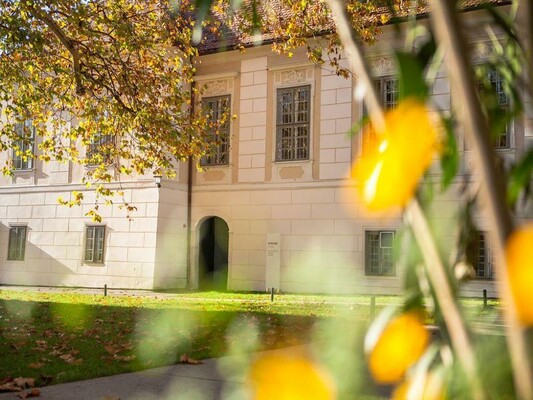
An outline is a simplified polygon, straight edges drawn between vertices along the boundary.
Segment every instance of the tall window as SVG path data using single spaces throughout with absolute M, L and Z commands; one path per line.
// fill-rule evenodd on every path
M 105 226 L 87 226 L 86 229 L 85 254 L 84 260 L 87 262 L 96 263 L 103 263 L 104 248 L 105 230 Z
M 32 156 L 34 151 L 35 133 L 35 128 L 31 119 L 29 119 L 22 123 L 15 125 L 15 132 L 19 138 L 16 142 L 13 151 L 13 165 L 15 170 L 28 170 L 33 168 L 33 158 Z M 27 156 L 29 152 L 31 155 Z
M 476 232 L 467 247 L 467 258 L 474 268 L 476 278 L 485 279 L 491 279 L 493 275 L 493 260 L 492 254 L 487 236 L 484 232 Z
M 379 101 L 385 110 L 391 109 L 397 106 L 399 95 L 399 86 L 398 79 L 393 76 L 387 76 L 376 79 L 374 82 Z M 369 128 L 362 137 L 363 143 L 362 142 L 363 149 L 363 153 L 368 153 L 373 146 L 375 146 L 376 134 Z M 367 113 L 366 108 L 362 111 L 366 115 Z
M 305 160 L 309 159 L 310 125 L 310 91 L 311 87 L 308 85 L 298 87 L 277 89 L 277 95 L 276 146 L 276 161 L 284 161 Z
M 394 244 L 395 231 L 365 231 L 365 275 L 377 275 L 390 276 L 395 275 Z
M 25 251 L 26 235 L 27 226 L 11 226 L 9 230 L 8 258 L 8 260 L 24 260 Z
M 225 165 L 229 164 L 229 147 L 230 125 L 228 116 L 230 112 L 230 95 L 211 97 L 202 99 L 202 103 L 209 114 L 209 120 L 210 130 L 209 134 L 212 145 L 209 153 L 201 159 L 201 165 Z M 219 121 L 223 121 L 222 125 Z M 224 113 L 227 116 L 224 118 Z
M 489 117 L 495 120 L 499 123 L 497 135 L 496 134 L 494 145 L 497 148 L 506 148 L 510 146 L 510 127 L 506 120 L 509 110 L 510 104 L 508 95 L 504 89 L 504 81 L 499 72 L 492 68 L 490 68 L 486 74 L 486 81 L 478 81 L 478 88 L 482 97 L 486 91 L 488 83 L 496 97 L 495 102 L 496 102 L 496 106 Z
M 390 109 L 395 108 L 398 102 L 399 93 L 399 89 L 398 78 L 391 76 L 387 76 L 375 80 L 375 84 L 379 99 L 384 109 Z

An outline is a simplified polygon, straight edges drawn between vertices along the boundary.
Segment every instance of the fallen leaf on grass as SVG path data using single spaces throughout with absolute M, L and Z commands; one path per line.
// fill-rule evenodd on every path
M 18 393 L 17 396 L 22 399 L 24 399 L 32 397 L 36 397 L 40 396 L 40 390 L 35 388 L 31 390 L 32 391 Z
M 119 397 L 111 396 L 105 396 L 100 400 L 122 400 Z
M 14 379 L 13 378 L 13 382 L 22 389 L 25 389 L 26 387 L 33 388 L 35 385 L 35 379 L 33 378 L 27 378 L 19 377 Z
M 122 356 L 115 354 L 114 357 L 116 360 L 128 362 L 133 360 L 137 357 L 134 355 L 126 356 Z
M 44 363 L 40 362 L 35 362 L 37 363 L 33 363 L 29 364 L 29 367 L 33 369 L 38 369 L 43 367 L 44 365 Z
M 9 382 L 1 385 L 0 386 L 0 393 L 3 392 L 17 392 L 23 390 L 13 382 Z
M 5 378 L 0 378 L 0 385 L 3 385 L 9 382 L 12 382 L 13 380 L 13 378 L 11 377 L 7 377 Z
M 111 354 L 115 355 L 115 354 L 119 352 L 119 349 L 114 348 L 113 346 L 108 344 L 104 346 L 105 350 Z
M 2 384 L 0 384 L 0 392 L 19 392 L 27 388 L 33 388 L 35 385 L 35 379 L 31 378 L 24 378 L 20 377 L 15 379 L 9 378 L 5 378 L 1 380 Z
M 202 364 L 202 361 L 189 357 L 186 353 L 180 356 L 180 363 L 186 364 L 190 364 L 195 365 Z
M 78 365 L 82 363 L 83 361 L 83 359 L 77 359 L 71 354 L 65 354 L 60 356 L 60 358 L 68 364 L 73 365 Z

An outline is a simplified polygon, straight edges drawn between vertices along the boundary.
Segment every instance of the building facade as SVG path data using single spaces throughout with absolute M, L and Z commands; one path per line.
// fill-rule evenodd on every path
M 177 165 L 177 178 L 160 182 L 152 176 L 136 176 L 120 183 L 126 201 L 138 208 L 129 214 L 117 204 L 99 207 L 103 222 L 96 224 L 84 215 L 96 201 L 81 183 L 84 167 L 67 163 L 20 162 L 13 176 L 0 178 L 0 284 L 138 288 L 217 288 L 260 291 L 273 287 L 286 292 L 370 293 L 397 294 L 403 289 L 403 268 L 395 259 L 392 245 L 403 220 L 401 215 L 378 216 L 366 214 L 355 193 L 352 169 L 363 143 L 362 136 L 349 134 L 364 114 L 363 103 L 352 98 L 357 79 L 344 79 L 325 65 L 318 66 L 308 61 L 303 50 L 289 58 L 273 53 L 267 44 L 240 51 L 221 51 L 202 55 L 195 61 L 197 70 L 196 84 L 204 87 L 201 102 L 217 115 L 227 109 L 238 118 L 227 122 L 213 142 L 216 150 L 201 161 L 202 172 L 183 162 Z M 438 194 L 434 206 L 436 228 L 445 250 L 450 253 L 457 236 L 456 221 L 461 199 L 460 191 L 463 181 L 476 182 L 471 174 L 469 146 L 459 136 L 460 172 L 446 194 Z M 397 43 L 396 30 L 386 25 L 377 43 L 366 50 L 384 107 L 394 107 L 398 94 L 397 74 L 391 43 Z M 533 146 L 533 128 L 530 120 L 521 116 L 505 128 L 495 150 L 507 164 Z M 476 277 L 465 286 L 465 294 L 480 294 L 484 288 L 493 293 L 490 251 L 484 232 L 491 229 L 478 217 L 479 236 L 473 249 Z M 490 42 L 480 25 L 485 15 L 476 10 L 462 16 L 469 24 L 473 63 L 483 63 L 490 54 Z M 429 101 L 438 111 L 454 110 L 453 91 L 443 63 L 438 70 Z M 58 196 L 68 199 L 72 190 L 85 191 L 84 206 L 71 208 L 57 203 Z M 533 217 L 532 204 L 524 204 L 515 214 L 517 222 Z M 437 181 L 441 172 L 436 164 L 427 177 Z M 499 89 L 501 77 L 491 72 L 490 80 Z M 508 101 L 504 93 L 500 97 L 503 111 Z

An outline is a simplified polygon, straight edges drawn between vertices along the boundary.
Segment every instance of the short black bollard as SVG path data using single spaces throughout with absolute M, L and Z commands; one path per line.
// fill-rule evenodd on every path
M 107 284 L 105 284 L 104 287 L 104 296 L 107 296 Z
M 272 287 L 271 290 L 271 302 L 275 301 L 274 300 L 274 287 Z
M 370 309 L 370 318 L 374 318 L 375 314 L 375 297 L 373 296 L 371 296 Z
M 488 304 L 487 301 L 487 290 L 485 289 L 483 289 L 483 307 L 485 307 L 486 308 Z

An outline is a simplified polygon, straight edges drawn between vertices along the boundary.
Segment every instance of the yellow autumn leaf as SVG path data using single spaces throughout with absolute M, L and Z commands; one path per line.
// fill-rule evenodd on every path
M 390 321 L 384 329 L 375 345 L 371 350 L 369 356 L 369 365 L 370 371 L 375 380 L 380 383 L 395 383 L 402 380 L 407 370 L 419 359 L 426 349 L 429 343 L 429 333 L 423 324 L 421 316 L 416 312 L 409 312 L 395 318 Z
M 427 107 L 419 101 L 414 99 L 407 99 L 399 104 L 397 108 L 389 111 L 385 115 L 385 129 L 380 132 L 370 132 L 371 128 L 366 130 L 364 139 L 369 146 L 355 165 L 354 175 L 358 182 L 359 196 L 369 211 L 388 211 L 392 209 L 405 206 L 413 196 L 419 181 L 431 163 L 435 154 L 440 150 L 440 141 L 435 125 L 429 116 Z
M 255 400 L 289 400 L 304 399 L 325 400 L 337 398 L 334 385 L 329 376 L 314 361 L 304 354 L 298 353 L 284 353 L 267 353 L 251 365 L 248 377 L 248 382 L 251 388 Z
M 518 317 L 522 324 L 526 326 L 533 326 L 533 320 L 533 245 L 533 224 L 530 224 L 518 229 L 512 233 L 507 242 L 506 249 L 506 255 L 507 267 L 511 291 L 513 296 Z

